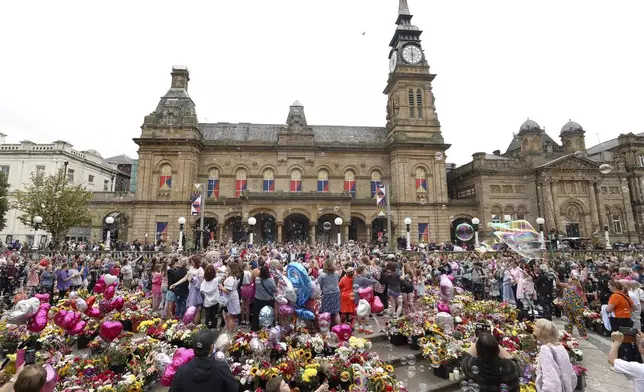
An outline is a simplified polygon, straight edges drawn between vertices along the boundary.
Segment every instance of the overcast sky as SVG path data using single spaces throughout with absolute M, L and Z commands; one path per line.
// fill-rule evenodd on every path
M 41 144 L 63 138 L 80 150 L 95 148 L 105 157 L 121 154 L 136 156 L 137 146 L 130 140 L 139 135 L 143 117 L 155 109 L 159 97 L 169 89 L 171 65 L 187 65 L 191 74 L 190 91 L 201 122 L 285 123 L 289 105 L 296 100 L 302 101 L 309 124 L 384 126 L 386 116 L 384 89 L 388 74 L 388 44 L 394 32 L 398 0 L 309 0 L 115 1 L 49 1 L 3 1 L 0 10 L 0 132 L 8 134 L 10 143 L 28 139 Z M 447 152 L 449 162 L 466 163 L 476 151 L 504 150 L 527 116 L 536 121 L 557 141 L 560 128 L 571 118 L 586 128 L 587 147 L 628 132 L 644 132 L 642 113 L 644 106 L 644 1 L 544 0 L 538 1 L 408 0 L 414 23 L 424 31 L 422 44 L 432 72 L 438 75 L 433 86 L 445 141 L 453 145 Z

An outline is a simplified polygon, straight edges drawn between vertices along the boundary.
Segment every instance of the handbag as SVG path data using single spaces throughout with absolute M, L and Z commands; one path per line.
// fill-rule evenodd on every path
M 264 282 L 262 279 L 260 282 L 262 286 L 267 293 L 270 293 L 267 289 L 264 284 Z M 274 293 L 271 293 L 271 294 L 272 299 L 274 300 L 275 298 Z

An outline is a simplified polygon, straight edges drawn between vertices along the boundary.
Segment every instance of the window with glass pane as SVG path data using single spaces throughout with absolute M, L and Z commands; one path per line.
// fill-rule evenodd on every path
M 371 175 L 371 197 L 372 199 L 377 197 L 377 192 L 382 180 L 380 171 L 373 171 Z
M 39 165 L 40 166 L 36 166 L 36 175 L 37 177 L 41 177 L 44 176 L 45 172 L 45 166 Z
M 67 172 L 67 180 L 69 183 L 73 183 L 74 179 L 74 170 L 72 169 L 68 169 Z
M 619 214 L 614 214 L 612 215 L 613 227 L 613 231 L 618 234 L 621 234 L 622 232 L 621 217 Z
M 109 191 L 109 180 L 104 180 L 104 186 L 103 190 L 105 191 Z
M 271 169 L 266 169 L 263 174 L 263 182 L 262 191 L 265 192 L 274 192 L 274 171 Z
M 93 184 L 94 182 L 94 175 L 89 175 L 88 178 L 88 183 L 89 183 Z
M 356 190 L 355 173 L 351 170 L 345 171 L 344 190 L 345 192 L 349 192 L 352 198 L 356 198 Z
M 320 192 L 324 193 L 325 192 L 329 192 L 329 174 L 327 170 L 320 170 L 318 171 L 317 182 L 317 191 Z
M 640 168 L 641 167 L 644 167 L 644 155 L 639 155 L 638 159 L 639 163 Z
M 247 173 L 245 169 L 239 169 L 236 174 L 235 189 L 235 197 L 239 197 L 242 193 L 244 191 L 247 189 Z
M 207 198 L 219 198 L 219 169 L 212 169 L 209 173 L 209 177 L 207 187 Z
M 290 192 L 292 192 L 297 193 L 302 191 L 302 175 L 300 171 L 298 170 L 294 170 L 291 172 L 290 185 Z

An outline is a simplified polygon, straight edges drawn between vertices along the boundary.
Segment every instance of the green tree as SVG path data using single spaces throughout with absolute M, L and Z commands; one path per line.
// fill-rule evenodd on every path
M 50 233 L 54 242 L 59 243 L 63 241 L 70 228 L 86 224 L 91 221 L 88 204 L 92 197 L 92 193 L 88 191 L 81 185 L 69 184 L 62 168 L 57 173 L 46 176 L 37 176 L 32 174 L 30 183 L 26 185 L 24 189 L 16 192 L 13 207 L 23 213 L 18 219 L 26 226 L 34 227 L 33 218 L 39 215 L 43 220 L 40 228 Z
M 9 208 L 8 198 L 7 200 L 9 190 L 9 186 L 6 175 L 4 173 L 0 173 L 0 231 L 6 227 L 6 214 Z

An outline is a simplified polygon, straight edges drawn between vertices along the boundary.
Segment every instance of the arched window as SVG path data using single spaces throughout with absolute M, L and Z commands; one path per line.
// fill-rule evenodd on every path
M 493 206 L 491 210 L 491 219 L 492 223 L 500 223 L 501 221 L 501 216 L 503 213 L 501 207 L 497 206 Z
M 515 216 L 515 211 L 513 206 L 508 205 L 508 206 L 505 207 L 504 212 L 504 217 L 503 222 L 510 222 L 514 220 Z
M 423 117 L 422 111 L 423 107 L 422 100 L 422 93 L 421 89 L 417 89 L 416 94 L 416 99 L 417 115 L 418 119 L 422 119 Z
M 274 192 L 274 185 L 275 181 L 274 176 L 274 171 L 271 169 L 266 169 L 263 173 L 263 180 L 262 191 L 265 192 Z
M 302 190 L 302 176 L 300 171 L 296 169 L 291 172 L 290 185 L 290 192 L 301 192 Z
M 167 191 L 171 190 L 172 184 L 172 168 L 170 164 L 165 164 L 161 166 L 159 180 L 159 190 L 163 190 Z
M 210 198 L 218 198 L 219 196 L 219 170 L 217 169 L 212 169 L 209 173 L 208 185 L 207 192 L 207 197 Z
M 377 193 L 378 195 L 378 187 L 379 189 L 381 182 L 382 184 L 382 176 L 378 170 L 375 170 L 371 172 L 371 198 L 375 200 Z
M 427 178 L 427 174 L 425 170 L 425 169 L 419 167 L 419 168 L 416 169 L 415 174 L 415 178 L 416 192 L 419 193 L 427 193 L 428 191 Z
M 317 191 L 320 192 L 329 192 L 329 174 L 327 170 L 322 169 L 318 171 L 317 180 Z
M 238 169 L 236 173 L 235 190 L 235 197 L 239 198 L 243 191 L 247 190 L 247 173 L 245 169 Z
M 352 198 L 356 198 L 356 187 L 355 174 L 352 170 L 348 170 L 345 172 L 344 187 L 344 191 L 350 193 Z
M 414 94 L 414 90 L 410 88 L 409 91 L 409 102 L 410 118 L 414 118 L 415 116 L 415 112 L 414 105 L 415 101 Z
M 527 214 L 528 212 L 526 207 L 522 205 L 517 208 L 516 219 L 519 220 L 527 220 Z

